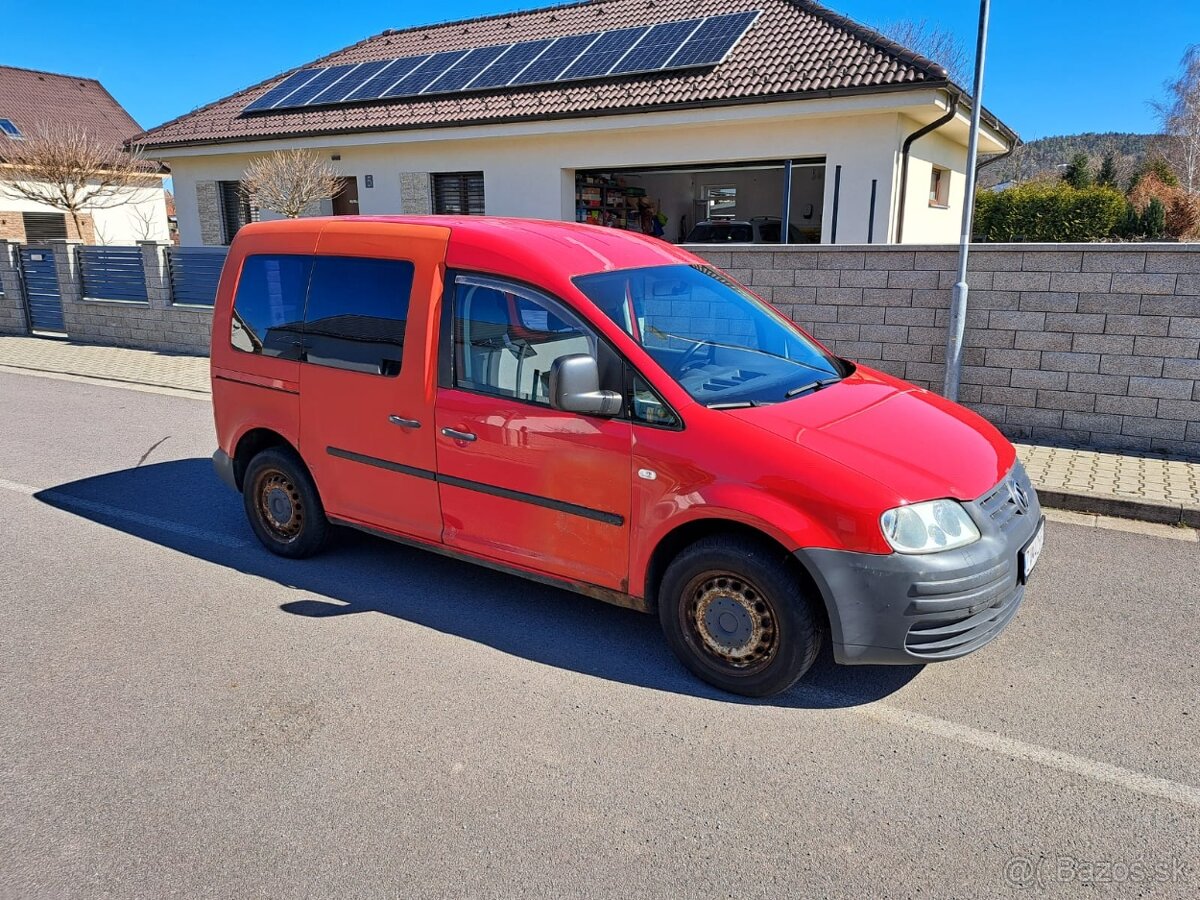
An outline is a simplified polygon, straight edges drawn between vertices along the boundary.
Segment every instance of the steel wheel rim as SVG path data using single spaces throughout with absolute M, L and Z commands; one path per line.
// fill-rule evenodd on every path
M 291 542 L 299 536 L 303 528 L 305 517 L 304 503 L 297 486 L 285 473 L 275 469 L 270 469 L 260 475 L 256 488 L 257 507 L 260 520 L 269 533 L 276 539 L 283 542 Z
M 691 581 L 686 589 L 683 615 L 689 636 L 709 661 L 743 675 L 762 669 L 775 658 L 779 643 L 777 616 L 763 593 L 751 580 L 733 572 L 714 570 L 702 574 Z

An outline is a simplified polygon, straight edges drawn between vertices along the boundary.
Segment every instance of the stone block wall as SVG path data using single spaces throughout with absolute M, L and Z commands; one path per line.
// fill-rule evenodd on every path
M 1131 244 L 1123 245 L 977 245 L 971 252 L 969 307 L 960 400 L 994 422 L 1011 438 L 1073 444 L 1105 449 L 1155 451 L 1200 457 L 1200 245 Z M 753 288 L 839 354 L 940 392 L 950 304 L 958 251 L 942 246 L 832 246 L 780 249 L 768 245 L 736 249 L 700 245 L 689 248 Z

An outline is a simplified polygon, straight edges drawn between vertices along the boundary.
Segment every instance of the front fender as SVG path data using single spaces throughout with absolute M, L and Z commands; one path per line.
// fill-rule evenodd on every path
M 775 541 L 791 552 L 803 547 L 837 548 L 842 545 L 836 534 L 818 519 L 784 500 L 746 484 L 710 484 L 682 495 L 665 496 L 651 504 L 632 539 L 630 585 L 644 595 L 647 576 L 654 552 L 679 529 L 701 522 L 727 522 L 754 529 Z

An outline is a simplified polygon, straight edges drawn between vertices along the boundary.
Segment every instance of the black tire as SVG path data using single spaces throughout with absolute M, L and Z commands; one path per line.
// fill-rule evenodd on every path
M 257 537 L 267 549 L 278 555 L 295 559 L 311 556 L 320 551 L 328 536 L 330 529 L 318 492 L 306 468 L 295 453 L 286 448 L 269 448 L 254 456 L 247 467 L 243 482 L 243 503 L 248 520 Z
M 669 647 L 693 674 L 724 691 L 759 698 L 785 691 L 805 674 L 817 657 L 823 640 L 822 618 L 815 612 L 809 586 L 789 564 L 786 552 L 767 543 L 736 535 L 713 535 L 684 548 L 667 568 L 658 591 L 658 614 Z

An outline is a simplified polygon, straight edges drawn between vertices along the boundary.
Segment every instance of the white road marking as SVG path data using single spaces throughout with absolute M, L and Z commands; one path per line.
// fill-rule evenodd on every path
M 890 724 L 899 725 L 983 749 L 999 755 L 1027 761 L 1092 780 L 1118 786 L 1132 791 L 1200 809 L 1200 787 L 1177 782 L 1014 739 L 946 720 L 881 704 L 863 708 L 867 716 Z
M 164 519 L 135 512 L 108 504 L 84 499 L 53 489 L 45 490 L 21 483 L 0 479 L 0 489 L 29 496 L 39 494 L 53 505 L 97 514 L 110 519 L 115 519 L 232 548 L 241 548 L 251 545 L 248 541 L 211 531 Z
M 883 724 L 906 728 L 988 751 L 996 755 L 1028 762 L 1098 782 L 1115 785 L 1130 791 L 1200 809 L 1200 787 L 1145 774 L 1137 771 L 1014 739 L 951 721 L 875 702 L 850 709 Z M 848 698 L 834 691 L 800 688 L 802 692 L 832 707 L 846 708 Z
M 906 728 L 981 749 L 996 755 L 1031 763 L 1102 783 L 1111 784 L 1130 791 L 1200 809 L 1200 787 L 1177 782 L 1011 738 L 958 723 L 876 702 L 852 709 L 880 723 Z M 44 491 L 26 484 L 0 479 L 0 489 L 31 496 L 41 493 L 59 504 L 229 547 L 245 547 L 249 542 L 213 532 L 75 497 L 53 490 Z M 836 692 L 813 688 L 801 688 L 802 692 L 833 707 L 845 707 L 848 698 Z

